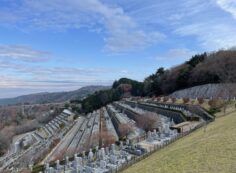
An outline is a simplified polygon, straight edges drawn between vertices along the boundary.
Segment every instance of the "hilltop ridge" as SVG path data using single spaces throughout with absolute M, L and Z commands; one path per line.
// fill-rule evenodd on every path
M 111 87 L 107 86 L 87 86 L 73 91 L 61 92 L 51 92 L 53 93 L 45 92 L 32 94 L 26 95 L 21 96 L 13 98 L 0 99 L 0 105 L 9 105 L 26 103 L 29 104 L 33 104 L 52 103 L 58 103 L 65 102 L 71 100 L 76 99 L 80 100 L 97 91 L 109 89 Z

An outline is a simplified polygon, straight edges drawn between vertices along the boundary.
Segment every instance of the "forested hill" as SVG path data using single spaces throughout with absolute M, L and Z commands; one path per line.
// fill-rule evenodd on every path
M 177 66 L 173 67 L 169 69 L 160 68 L 153 74 L 147 77 L 143 82 L 139 82 L 131 79 L 123 78 L 119 80 L 114 82 L 112 89 L 95 93 L 82 101 L 82 106 L 86 112 L 91 111 L 100 107 L 115 100 L 119 100 L 121 97 L 126 96 L 132 95 L 137 96 L 149 96 L 168 95 L 173 92 L 179 90 L 192 87 L 206 84 L 225 83 L 236 83 L 236 50 L 222 50 L 209 54 L 205 53 L 192 56 L 189 60 Z
M 158 69 L 157 72 L 151 75 L 145 79 L 144 84 L 144 91 L 146 95 L 156 95 L 169 94 L 177 90 L 188 88 L 205 84 L 216 83 L 236 83 L 236 51 L 230 50 L 226 51 L 219 51 L 214 53 L 208 54 L 204 53 L 202 54 L 193 56 L 190 60 L 182 64 L 172 68 L 164 70 L 163 68 Z

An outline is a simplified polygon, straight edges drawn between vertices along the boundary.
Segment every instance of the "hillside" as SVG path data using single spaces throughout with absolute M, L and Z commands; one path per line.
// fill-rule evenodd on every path
M 208 98 L 212 96 L 217 97 L 231 97 L 236 95 L 235 87 L 233 85 L 229 87 L 228 83 L 236 83 L 236 50 L 221 50 L 216 52 L 199 54 L 193 56 L 187 61 L 181 64 L 168 69 L 161 67 L 154 73 L 146 77 L 143 82 L 136 81 L 131 79 L 122 78 L 114 82 L 112 88 L 103 93 L 103 91 L 92 95 L 86 99 L 83 100 L 82 105 L 85 112 L 90 112 L 103 106 L 107 104 L 120 99 L 125 96 L 150 96 L 148 97 L 157 96 L 169 95 L 174 92 L 173 96 L 180 97 L 188 97 L 192 98 L 201 97 Z M 226 84 L 226 82 L 228 86 L 224 85 L 223 88 L 224 92 L 221 92 L 221 84 Z
M 0 105 L 16 104 L 27 103 L 32 104 L 51 103 L 57 103 L 64 102 L 69 100 L 78 99 L 82 99 L 91 94 L 92 94 L 97 91 L 109 89 L 111 87 L 105 86 L 86 86 L 74 91 L 64 92 L 46 93 L 48 92 L 43 93 L 39 93 L 26 95 L 13 98 L 4 99 L 0 99 Z
M 169 69 L 160 68 L 153 74 L 147 77 L 144 81 L 144 91 L 145 95 L 150 95 L 148 96 L 157 95 L 168 95 L 176 91 L 192 87 L 197 86 L 208 84 L 229 83 L 236 83 L 236 51 L 232 50 L 223 50 L 211 53 L 205 53 L 197 55 L 192 56 L 189 60 L 177 66 L 175 66 Z
M 165 172 L 180 173 L 213 173 L 217 172 L 224 173 L 234 173 L 236 169 L 236 127 L 236 113 L 234 112 L 229 115 L 216 119 L 216 121 L 207 126 L 206 131 L 204 131 L 204 128 L 200 129 L 193 133 L 188 136 L 181 139 L 167 147 L 155 153 L 149 157 L 135 164 L 122 173 L 161 173 Z
M 227 90 L 224 89 L 229 86 L 227 84 L 227 86 L 223 84 L 207 84 L 203 85 L 192 87 L 185 89 L 176 91 L 169 95 L 172 97 L 181 98 L 185 97 L 190 98 L 196 99 L 194 98 L 207 98 L 222 97 L 226 98 L 228 97 Z M 229 84 L 232 89 L 233 87 L 233 90 L 230 95 L 232 97 L 236 97 L 236 85 L 234 84 Z

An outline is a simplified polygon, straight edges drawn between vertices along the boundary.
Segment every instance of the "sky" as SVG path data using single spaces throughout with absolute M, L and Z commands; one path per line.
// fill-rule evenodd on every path
M 169 68 L 184 62 L 194 54 L 230 48 L 236 46 L 236 0 L 176 0 L 172 1 L 154 0 L 51 0 L 0 0 L 0 98 L 13 97 L 25 94 L 39 92 L 67 91 L 90 85 L 111 85 L 113 81 L 122 77 L 126 77 L 141 81 L 160 67 Z

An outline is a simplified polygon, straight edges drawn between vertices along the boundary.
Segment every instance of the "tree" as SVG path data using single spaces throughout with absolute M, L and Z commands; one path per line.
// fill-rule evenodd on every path
M 96 148 L 94 147 L 99 146 L 99 142 L 100 136 L 99 132 L 92 134 L 90 138 L 89 147 L 92 148 Z
M 109 146 L 114 143 L 116 142 L 115 139 L 115 138 L 111 133 L 107 131 L 103 131 L 101 134 L 101 136 L 103 147 L 105 147 Z
M 157 97 L 156 99 L 159 103 L 161 101 L 161 97 Z
M 207 53 L 205 52 L 206 53 L 194 55 L 190 60 L 186 62 L 188 64 L 192 66 L 193 67 L 194 67 L 198 64 L 204 61 L 207 56 Z
M 161 82 L 162 76 L 165 72 L 164 67 L 163 69 L 162 67 L 158 69 L 155 74 L 153 74 L 147 77 L 144 81 L 144 87 L 143 91 L 145 95 L 150 96 L 157 95 L 155 96 L 163 94 L 161 87 Z
M 81 104 L 82 106 L 83 111 L 86 113 L 91 112 L 97 109 L 99 109 L 104 106 L 114 101 L 120 100 L 122 96 L 123 92 L 120 88 L 113 89 L 113 88 L 109 90 L 105 90 L 97 92 L 96 92 L 93 94 L 84 99 Z
M 222 107 L 222 104 L 221 104 L 219 99 L 213 98 L 215 99 L 212 99 L 208 101 L 208 105 L 210 106 L 209 112 L 212 114 L 214 114 L 218 112 L 220 112 L 220 108 Z
M 169 97 L 164 97 L 163 100 L 163 102 L 167 102 L 169 99 Z
M 191 99 L 187 97 L 183 97 L 185 98 L 182 98 L 184 104 L 187 104 L 190 100 Z
M 118 129 L 119 132 L 121 137 L 124 138 L 122 137 L 126 137 L 126 139 L 129 134 L 133 129 L 133 127 L 128 123 L 124 123 L 126 124 L 119 124 Z
M 204 99 L 202 98 L 197 98 L 198 102 L 200 105 L 204 103 Z
M 6 136 L 1 133 L 0 134 L 0 156 L 3 156 L 7 150 L 10 143 L 10 141 Z
M 208 105 L 212 108 L 214 108 L 218 107 L 217 100 L 218 99 L 212 99 L 208 101 Z
M 154 129 L 157 128 L 159 121 L 159 119 L 156 113 L 152 112 L 146 112 L 146 113 L 139 115 L 136 120 L 138 127 L 144 129 L 145 131 L 149 131 Z
M 64 107 L 67 109 L 68 109 L 70 105 L 68 104 L 70 103 L 65 103 Z
M 174 97 L 171 98 L 172 103 L 175 103 L 176 102 L 176 98 Z

